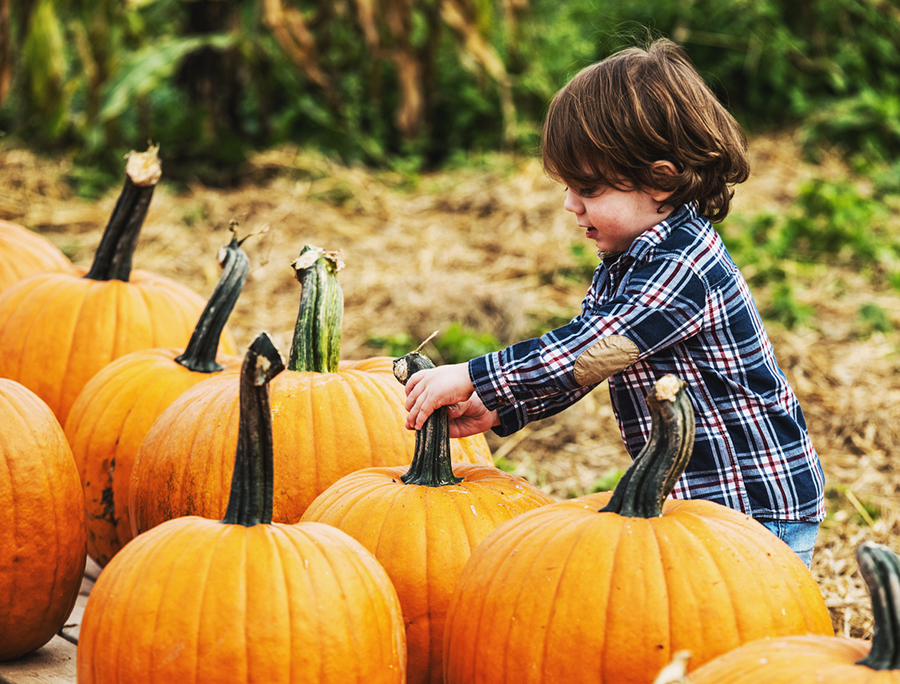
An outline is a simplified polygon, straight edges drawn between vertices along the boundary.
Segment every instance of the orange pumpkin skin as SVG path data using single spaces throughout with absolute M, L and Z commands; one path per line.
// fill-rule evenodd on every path
M 720 656 L 696 669 L 688 679 L 692 684 L 754 684 L 761 681 L 770 684 L 895 684 L 900 683 L 900 559 L 889 546 L 865 540 L 855 549 L 860 572 L 871 596 L 874 625 L 871 641 L 838 637 L 814 636 L 798 636 L 753 641 Z
M 807 635 L 758 640 L 748 643 L 705 664 L 690 674 L 688 680 L 690 684 L 827 684 L 900 684 L 900 670 L 874 670 L 856 663 L 869 654 L 871 642 L 841 637 L 813 636 Z
M 649 684 L 678 650 L 691 650 L 691 668 L 756 638 L 804 634 L 834 635 L 829 613 L 813 576 L 790 548 L 759 523 L 736 511 L 705 500 L 666 500 L 662 516 L 653 518 L 629 517 L 610 512 L 598 512 L 611 498 L 608 492 L 537 508 L 502 525 L 475 549 L 460 578 L 449 609 L 445 631 L 444 671 L 447 684 L 483 684 L 513 680 L 521 684 Z
M 3 512 L 3 522 L 0 526 L 0 660 L 16 658 L 43 646 L 63 627 L 75 604 L 81 584 L 86 560 L 83 497 L 68 443 L 53 413 L 34 393 L 16 382 L 0 378 L 0 508 Z
M 442 660 L 444 621 L 454 586 L 472 550 L 499 525 L 517 515 L 554 502 L 551 498 L 525 481 L 491 466 L 475 464 L 454 464 L 453 474 L 464 479 L 457 484 L 438 486 L 405 484 L 399 480 L 408 471 L 406 466 L 369 468 L 346 475 L 318 496 L 304 513 L 302 520 L 323 522 L 343 530 L 370 550 L 386 569 L 399 595 L 406 626 L 409 684 L 443 683 Z
M 128 543 L 106 566 L 91 591 L 81 625 L 77 653 L 77 680 L 80 684 L 174 682 L 184 684 L 317 682 L 321 684 L 403 684 L 405 674 L 405 646 L 399 601 L 386 573 L 368 551 L 342 532 L 325 525 L 290 526 L 261 523 L 250 527 L 193 517 L 170 520 Z
M 70 272 L 73 268 L 72 263 L 59 248 L 40 234 L 34 232 L 21 225 L 0 219 L 0 293 L 16 282 L 34 273 L 47 272 Z
M 210 377 L 209 373 L 193 371 L 175 361 L 184 348 L 166 347 L 131 352 L 102 368 L 84 387 L 74 402 L 66 420 L 65 429 L 82 483 L 85 501 L 88 554 L 102 567 L 132 538 L 129 492 L 133 468 L 142 441 L 153 422 L 173 400 L 198 383 Z M 226 370 L 239 371 L 242 358 L 219 353 L 217 360 Z
M 408 464 L 415 446 L 415 433 L 405 429 L 404 389 L 389 372 L 357 370 L 347 363 L 342 369 L 332 373 L 285 371 L 271 381 L 271 400 L 273 418 L 275 470 L 274 521 L 295 524 L 315 497 L 346 474 L 366 467 Z M 180 396 L 154 422 L 141 445 L 134 468 L 130 490 L 130 508 L 134 535 L 141 533 L 166 520 L 188 514 L 218 519 L 225 514 L 237 435 L 239 409 L 238 374 L 223 373 L 203 381 Z M 451 440 L 454 461 L 492 464 L 491 452 L 483 435 Z
M 92 590 L 84 614 L 77 651 L 77 673 L 80 684 L 166 682 L 217 684 L 318 682 L 322 684 L 402 684 L 405 680 L 405 637 L 399 600 L 386 572 L 371 553 L 341 530 L 322 524 L 283 525 L 272 522 L 273 462 L 269 382 L 285 368 L 270 338 L 263 332 L 249 347 L 240 372 L 240 433 L 234 459 L 234 475 L 226 514 L 220 522 L 191 516 L 168 521 L 130 541 L 106 566 Z
M 74 401 L 89 379 L 107 364 L 127 353 L 141 349 L 172 346 L 184 348 L 205 305 L 205 299 L 184 285 L 161 275 L 134 269 L 130 281 L 114 280 L 101 281 L 60 273 L 39 274 L 21 281 L 0 294 L 0 376 L 16 380 L 33 391 L 47 403 L 63 426 Z M 230 355 L 236 351 L 230 332 L 223 333 L 222 350 Z

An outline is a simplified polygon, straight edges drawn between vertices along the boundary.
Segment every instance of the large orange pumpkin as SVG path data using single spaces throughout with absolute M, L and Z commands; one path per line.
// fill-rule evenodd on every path
M 875 632 L 871 641 L 833 636 L 804 635 L 752 641 L 718 657 L 695 670 L 687 679 L 692 684 L 900 684 L 900 559 L 888 546 L 864 541 L 857 549 L 858 564 L 872 599 Z
M 131 269 L 133 251 L 160 172 L 156 148 L 151 147 L 146 153 L 131 153 L 127 161 L 125 184 L 100 243 L 91 268 L 84 277 L 69 273 L 48 273 L 36 274 L 18 282 L 0 293 L 0 376 L 16 380 L 33 391 L 47 403 L 63 426 L 73 401 L 89 379 L 112 360 L 137 349 L 186 345 L 206 302 L 204 298 L 187 287 L 171 279 L 145 271 Z M 230 332 L 223 334 L 223 350 L 234 354 L 235 346 Z
M 404 427 L 404 389 L 378 360 L 362 362 L 368 371 L 338 361 L 342 303 L 334 257 L 317 248 L 306 247 L 296 267 L 303 281 L 303 291 L 288 368 L 271 385 L 276 464 L 275 521 L 295 523 L 315 497 L 345 474 L 371 466 L 409 464 L 416 436 Z M 222 374 L 199 383 L 176 399 L 151 426 L 139 450 L 132 477 L 130 506 L 134 533 L 140 533 L 168 519 L 186 514 L 217 518 L 224 513 L 232 465 L 227 455 L 234 449 L 238 424 L 238 387 L 235 374 Z M 461 462 L 493 463 L 484 435 L 468 438 L 451 440 L 454 460 Z
M 48 272 L 72 272 L 74 268 L 68 257 L 57 247 L 45 237 L 18 224 L 0 219 L 0 292 L 22 279 L 35 273 Z
M 88 553 L 100 566 L 105 566 L 117 551 L 132 538 L 129 493 L 132 471 L 140 444 L 156 417 L 183 392 L 211 375 L 227 368 L 239 370 L 242 358 L 218 352 L 219 340 L 226 322 L 240 294 L 249 272 L 249 260 L 234 235 L 230 244 L 220 249 L 218 256 L 223 272 L 197 324 L 186 348 L 167 347 L 133 351 L 108 364 L 87 383 L 74 402 L 66 420 L 65 428 L 81 478 L 85 496 Z
M 75 604 L 81 584 L 86 561 L 83 495 L 71 452 L 62 429 L 49 407 L 32 392 L 17 382 L 0 378 L 0 660 L 16 658 L 43 646 L 63 627 Z
M 691 456 L 694 433 L 693 413 L 684 383 L 670 375 L 658 380 L 648 400 L 654 424 L 648 442 L 610 496 L 588 496 L 535 509 L 503 524 L 475 549 L 457 584 L 445 625 L 444 671 L 447 684 L 483 684 L 514 681 L 520 684 L 649 684 L 677 651 L 690 650 L 695 667 L 752 639 L 797 634 L 833 634 L 831 619 L 815 580 L 797 554 L 761 524 L 736 511 L 709 501 L 664 501 Z
M 405 679 L 405 640 L 399 601 L 386 573 L 371 553 L 349 536 L 330 526 L 314 523 L 292 526 L 272 523 L 272 430 L 267 382 L 284 367 L 265 332 L 249 347 L 241 374 L 241 428 L 228 509 L 221 522 L 192 516 L 171 520 L 130 541 L 102 571 L 91 592 L 84 613 L 77 650 L 77 677 L 79 684 L 173 682 L 180 684 L 218 684 L 314 682 L 321 684 L 402 684 Z
M 487 464 L 451 464 L 447 410 L 445 406 L 431 415 L 417 435 L 411 466 L 371 467 L 346 475 L 317 497 L 300 520 L 328 523 L 344 531 L 372 551 L 388 572 L 399 595 L 406 626 L 408 661 L 407 684 L 442 684 L 443 625 L 454 585 L 473 548 L 499 525 L 517 515 L 554 501 L 549 496 L 525 481 Z M 434 366 L 426 357 L 414 352 L 397 360 L 398 378 L 402 383 L 417 370 Z

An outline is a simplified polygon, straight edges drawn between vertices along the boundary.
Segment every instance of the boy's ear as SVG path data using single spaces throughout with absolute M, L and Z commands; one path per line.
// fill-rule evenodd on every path
M 653 163 L 651 170 L 652 175 L 658 180 L 658 187 L 664 187 L 668 185 L 669 177 L 676 175 L 678 172 L 675 166 L 671 161 L 661 160 Z M 661 203 L 667 201 L 674 191 L 670 190 L 651 189 L 649 193 L 654 200 Z

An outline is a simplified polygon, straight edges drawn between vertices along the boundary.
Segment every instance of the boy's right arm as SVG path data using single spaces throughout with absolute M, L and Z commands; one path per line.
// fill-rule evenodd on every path
M 440 407 L 466 402 L 475 391 L 469 376 L 467 362 L 418 371 L 410 377 L 405 386 L 407 396 L 405 407 L 409 411 L 406 421 L 407 429 L 421 430 L 430 414 Z

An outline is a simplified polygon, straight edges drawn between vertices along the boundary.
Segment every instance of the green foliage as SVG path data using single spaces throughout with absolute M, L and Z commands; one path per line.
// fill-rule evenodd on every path
M 873 303 L 865 303 L 859 307 L 860 331 L 858 336 L 867 337 L 874 333 L 889 333 L 893 331 L 894 327 L 886 311 L 881 307 Z
M 861 527 L 874 525 L 881 516 L 879 507 L 867 501 L 860 500 L 848 486 L 842 485 L 836 485 L 827 488 L 825 493 L 826 507 L 826 521 L 834 521 L 842 523 L 849 520 Z
M 397 334 L 385 336 L 373 336 L 368 338 L 367 345 L 376 350 L 379 355 L 389 356 L 395 358 L 400 357 L 416 349 L 418 345 L 408 333 L 398 333 Z
M 609 491 L 614 490 L 619 481 L 625 472 L 625 469 L 615 469 L 613 468 L 606 471 L 598 478 L 595 481 L 590 493 Z
M 881 165 L 877 173 L 873 172 L 874 183 L 864 185 L 847 178 L 832 180 L 815 178 L 803 184 L 793 205 L 784 215 L 759 214 L 748 220 L 730 218 L 722 227 L 722 235 L 727 247 L 753 290 L 769 287 L 769 299 L 760 309 L 766 318 L 778 321 L 789 328 L 809 323 L 815 311 L 797 301 L 793 282 L 805 267 L 816 264 L 832 264 L 851 268 L 866 275 L 875 283 L 884 283 L 900 290 L 900 237 L 896 229 L 900 213 L 900 187 L 896 168 Z M 889 324 L 876 308 L 865 307 L 862 312 L 863 330 L 876 331 Z
M 502 346 L 495 336 L 489 333 L 480 333 L 455 322 L 443 333 L 434 338 L 429 344 L 435 353 L 428 353 L 436 365 L 462 363 L 484 354 L 499 350 Z M 382 354 L 394 357 L 399 357 L 417 348 L 422 341 L 415 341 L 408 333 L 399 333 L 383 337 L 375 336 L 369 338 L 367 344 Z
M 473 358 L 495 351 L 499 350 L 502 346 L 495 336 L 489 333 L 479 333 L 457 323 L 449 325 L 448 330 L 434 339 L 433 344 L 440 356 L 443 363 L 450 364 L 466 362 Z
M 510 473 L 515 473 L 517 468 L 517 464 L 512 461 L 504 456 L 500 456 L 493 459 L 493 465 L 497 468 L 505 472 Z
M 76 162 L 115 167 L 122 154 L 152 138 L 171 162 L 166 173 L 194 173 L 182 166 L 201 164 L 202 178 L 228 182 L 224 164 L 237 166 L 250 149 L 290 142 L 318 149 L 346 160 L 408 168 L 436 167 L 465 153 L 516 147 L 531 155 L 535 150 L 548 100 L 578 69 L 649 36 L 667 36 L 684 45 L 699 71 L 749 129 L 789 123 L 802 125 L 808 153 L 837 145 L 849 156 L 882 162 L 898 157 L 900 145 L 900 12 L 885 0 L 604 0 L 532 0 L 527 4 L 479 0 L 468 2 L 466 29 L 452 28 L 440 17 L 440 2 L 383 3 L 381 20 L 368 27 L 379 32 L 380 51 L 368 48 L 357 3 L 346 0 L 311 0 L 299 11 L 295 0 L 281 0 L 284 12 L 305 22 L 315 49 L 304 56 L 291 53 L 265 13 L 261 0 L 206 4 L 164 0 L 122 3 L 111 0 L 84 3 L 38 0 L 13 6 L 10 37 L 16 57 L 13 95 L 0 105 L 0 129 L 49 148 L 82 150 Z M 418 128 L 404 129 L 398 115 L 412 84 L 395 55 L 408 44 L 406 66 L 415 60 L 424 115 Z M 389 17 L 400 18 L 409 6 L 406 35 L 385 33 Z M 492 67 L 468 40 L 479 38 L 498 58 Z

